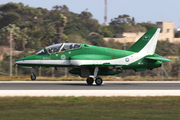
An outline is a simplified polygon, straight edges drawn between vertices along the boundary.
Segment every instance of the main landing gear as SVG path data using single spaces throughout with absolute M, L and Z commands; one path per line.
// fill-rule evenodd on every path
M 34 69 L 32 67 L 31 72 L 31 80 L 36 80 L 36 75 L 34 73 Z
M 99 77 L 98 76 L 95 80 L 96 86 L 97 85 L 101 85 L 103 82 L 103 80 Z M 94 79 L 92 77 L 88 77 L 86 81 L 88 85 L 92 85 L 94 81 Z
M 99 68 L 97 67 L 95 67 L 94 74 L 94 78 L 96 78 L 95 81 L 96 85 L 100 85 L 104 82 L 103 81 L 100 77 L 97 77 L 98 75 Z M 91 77 L 88 77 L 86 81 L 88 85 L 92 85 L 94 81 L 95 80 Z

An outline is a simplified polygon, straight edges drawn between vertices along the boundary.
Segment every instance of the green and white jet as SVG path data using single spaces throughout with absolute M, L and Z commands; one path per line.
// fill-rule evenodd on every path
M 95 77 L 95 82 L 97 85 L 101 85 L 103 81 L 99 76 L 102 75 L 113 75 L 118 74 L 124 72 L 122 71 L 128 69 L 132 69 L 137 72 L 144 71 L 148 69 L 153 70 L 151 69 L 159 67 L 162 65 L 162 61 L 170 62 L 171 60 L 164 58 L 154 53 L 155 51 L 160 30 L 159 28 L 154 28 L 145 33 L 144 35 L 127 50 L 121 50 L 103 47 L 100 47 L 86 44 L 72 43 L 61 43 L 52 45 L 45 48 L 38 52 L 34 55 L 29 56 L 16 60 L 16 65 L 22 67 L 28 67 L 32 68 L 31 71 L 31 79 L 34 80 L 36 79 L 33 68 L 42 66 L 47 67 L 55 67 L 57 70 L 57 67 L 69 67 L 73 68 L 68 73 L 80 75 L 79 76 L 87 79 L 87 84 L 92 85 Z

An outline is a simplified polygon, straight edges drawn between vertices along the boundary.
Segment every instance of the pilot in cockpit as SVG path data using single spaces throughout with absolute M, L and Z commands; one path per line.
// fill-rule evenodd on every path
M 62 51 L 68 50 L 64 47 L 63 46 Z

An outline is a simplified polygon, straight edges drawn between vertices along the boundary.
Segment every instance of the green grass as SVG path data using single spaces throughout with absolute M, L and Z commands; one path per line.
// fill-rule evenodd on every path
M 62 120 L 67 120 L 93 120 L 91 119 L 100 120 L 157 120 L 176 120 L 180 119 L 180 97 L 0 97 L 0 120 Z

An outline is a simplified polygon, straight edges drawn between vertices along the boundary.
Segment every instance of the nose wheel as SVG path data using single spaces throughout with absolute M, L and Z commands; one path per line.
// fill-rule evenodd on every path
M 98 76 L 95 80 L 96 86 L 97 84 L 98 86 L 102 84 L 103 82 L 103 80 L 99 77 Z M 92 85 L 94 81 L 94 79 L 92 77 L 88 77 L 86 81 L 88 85 Z
M 36 75 L 32 74 L 31 76 L 31 80 L 36 80 Z
M 31 69 L 31 80 L 36 80 L 36 75 L 34 73 L 34 69 Z

